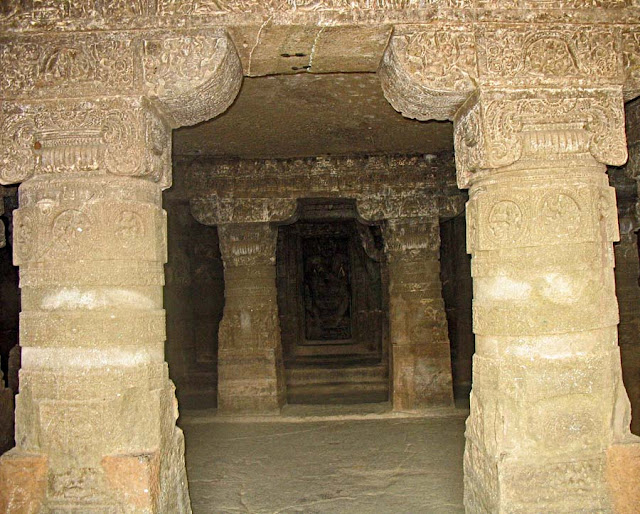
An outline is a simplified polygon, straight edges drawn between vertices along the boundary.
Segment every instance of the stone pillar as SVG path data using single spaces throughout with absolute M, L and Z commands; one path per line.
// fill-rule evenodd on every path
M 137 30 L 116 32 L 36 33 L 1 42 L 6 78 L 0 90 L 0 183 L 21 183 L 19 208 L 14 215 L 14 262 L 20 266 L 22 366 L 16 408 L 16 447 L 0 459 L 0 512 L 110 512 L 187 513 L 191 511 L 186 481 L 182 432 L 176 427 L 177 405 L 164 358 L 165 320 L 162 298 L 166 257 L 166 220 L 161 205 L 161 190 L 171 185 L 171 129 L 209 119 L 225 110 L 238 93 L 242 77 L 241 65 L 232 45 L 220 29 Z M 47 66 L 25 65 L 25 54 L 34 61 L 48 61 Z
M 451 360 L 440 274 L 439 248 L 440 244 L 438 219 L 407 218 L 387 220 L 383 226 L 383 234 L 388 263 L 389 282 L 392 400 L 394 410 L 413 410 L 437 406 L 453 406 Z
M 616 90 L 575 94 L 557 91 L 540 92 L 537 97 L 516 92 L 482 93 L 468 101 L 455 117 L 455 138 L 459 180 L 463 187 L 470 186 L 467 210 L 467 245 L 472 256 L 474 332 L 476 336 L 470 416 L 467 421 L 465 459 L 465 505 L 468 512 L 578 512 L 587 508 L 607 513 L 613 509 L 606 481 L 607 451 L 617 443 L 631 441 L 629 403 L 622 381 L 617 333 L 618 311 L 615 293 L 613 242 L 619 239 L 615 192 L 608 184 L 604 162 L 619 163 L 627 157 L 622 119 L 622 96 Z M 491 122 L 493 116 L 501 120 L 518 118 L 517 129 Z
M 22 295 L 21 332 L 22 358 L 21 382 L 16 411 L 17 447 L 1 464 L 5 471 L 0 506 L 11 507 L 28 493 L 49 510 L 137 508 L 148 512 L 190 512 L 183 454 L 183 433 L 174 425 L 178 415 L 173 388 L 164 359 L 165 315 L 162 305 L 163 265 L 166 261 L 166 221 L 161 206 L 161 188 L 155 183 L 137 178 L 66 173 L 62 172 L 29 179 L 20 186 L 20 207 L 15 214 L 15 261 L 20 267 Z M 13 467 L 35 459 L 47 477 L 42 486 L 11 476 Z
M 0 368 L 0 455 L 11 448 L 14 442 L 14 404 L 13 391 L 5 385 L 4 374 Z M 4 247 L 6 243 L 5 238 L 5 226 L 0 219 L 0 248 Z M 4 207 L 3 196 L 0 194 L 0 215 L 4 214 Z
M 224 265 L 225 297 L 224 312 L 219 331 L 218 366 L 218 409 L 222 412 L 252 412 L 277 413 L 285 401 L 284 370 L 283 366 L 277 300 L 275 259 L 276 255 L 277 228 L 268 223 L 235 223 L 219 225 L 218 230 L 221 252 Z

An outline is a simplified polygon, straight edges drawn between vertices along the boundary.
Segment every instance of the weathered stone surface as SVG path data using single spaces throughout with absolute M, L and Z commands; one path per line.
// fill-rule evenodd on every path
M 475 356 L 471 414 L 467 424 L 467 448 L 465 460 L 466 507 L 469 512 L 500 511 L 577 511 L 587 504 L 603 511 L 611 511 L 604 480 L 605 448 L 629 435 L 630 411 L 622 380 L 616 334 L 618 315 L 614 287 L 612 242 L 619 238 L 614 190 L 609 185 L 602 165 L 591 156 L 618 161 L 610 146 L 604 154 L 593 150 L 591 134 L 575 122 L 566 122 L 582 110 L 547 112 L 544 124 L 536 111 L 522 118 L 522 127 L 529 127 L 523 135 L 522 155 L 499 166 L 501 152 L 486 138 L 474 140 L 459 134 L 482 133 L 482 118 L 475 118 L 473 112 L 486 112 L 493 100 L 480 95 L 456 116 L 456 141 L 461 163 L 462 184 L 472 181 L 467 209 L 468 249 L 473 256 Z M 608 118 L 614 124 L 621 112 L 621 100 Z M 504 105 L 499 116 L 508 116 L 509 103 Z M 469 153 L 486 157 L 467 160 Z M 598 112 L 602 103 L 589 104 Z
M 218 372 L 218 407 L 221 412 L 270 412 L 277 413 L 285 402 L 284 373 L 277 303 L 275 258 L 277 229 L 268 223 L 221 224 L 218 229 L 222 256 L 224 264 L 225 290 L 225 305 L 219 331 Z
M 46 456 L 30 454 L 13 449 L 2 457 L 2 464 L 0 468 L 0 510 L 7 513 L 36 514 L 42 510 L 46 493 L 48 464 Z
M 400 411 L 413 410 L 436 406 L 453 406 L 453 396 L 450 351 L 440 276 L 439 249 L 440 245 L 438 219 L 407 218 L 409 219 L 388 219 L 383 227 L 389 271 L 389 292 L 392 393 L 393 408 Z
M 607 449 L 607 461 L 606 474 L 608 485 L 610 489 L 614 507 L 616 514 L 631 514 L 637 511 L 638 505 L 640 505 L 640 484 L 638 481 L 638 476 L 640 472 L 640 445 L 632 443 L 630 444 L 616 444 Z

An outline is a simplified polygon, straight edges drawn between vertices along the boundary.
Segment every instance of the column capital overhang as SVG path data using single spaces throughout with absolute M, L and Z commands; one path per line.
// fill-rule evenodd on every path
M 8 184 L 23 181 L 33 176 L 50 173 L 103 173 L 149 178 L 164 187 L 170 186 L 171 129 L 204 121 L 222 113 L 235 99 L 242 81 L 242 68 L 233 44 L 221 28 L 207 29 L 161 29 L 137 31 L 95 32 L 4 33 L 0 38 L 0 62 L 3 73 L 0 82 L 0 183 Z

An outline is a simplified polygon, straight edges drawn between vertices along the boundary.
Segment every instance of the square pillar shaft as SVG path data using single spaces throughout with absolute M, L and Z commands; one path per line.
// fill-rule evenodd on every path
M 450 349 L 440 275 L 439 249 L 440 244 L 438 219 L 430 220 L 420 218 L 388 219 L 383 228 L 388 261 L 389 281 L 390 326 L 392 377 L 392 401 L 394 410 L 416 410 L 430 407 L 453 406 L 452 376 Z
M 218 408 L 221 413 L 278 413 L 285 401 L 284 376 L 277 301 L 275 256 L 277 235 L 277 228 L 268 223 L 221 224 L 218 229 L 222 258 L 224 263 L 225 297 L 224 312 L 219 331 L 218 368 Z

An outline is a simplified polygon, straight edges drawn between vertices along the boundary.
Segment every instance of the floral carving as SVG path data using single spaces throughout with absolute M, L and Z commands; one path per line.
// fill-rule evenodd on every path
M 477 77 L 475 39 L 472 32 L 456 30 L 452 27 L 445 26 L 437 29 L 425 30 L 392 37 L 386 52 L 379 72 L 385 96 L 396 109 L 408 117 L 419 119 L 451 119 L 456 110 L 474 90 Z
M 528 46 L 525 53 L 525 65 L 531 72 L 543 75 L 549 75 L 562 76 L 574 74 L 578 71 L 575 57 L 565 40 L 551 37 L 538 39 Z
M 60 96 L 69 96 L 93 92 L 116 92 L 121 93 L 132 88 L 134 84 L 134 58 L 131 40 L 107 38 L 99 39 L 94 36 L 76 36 L 70 37 L 8 39 L 0 40 L 0 68 L 4 69 L 0 81 L 0 92 L 4 97 L 33 95 L 42 96 L 48 92 Z
M 562 27 L 545 30 L 523 27 L 511 27 L 509 28 L 487 28 L 479 31 L 480 44 L 478 61 L 481 80 L 499 81 L 509 79 L 509 85 L 514 85 L 513 80 L 521 80 L 523 85 L 531 85 L 531 80 L 543 83 L 552 83 L 558 81 L 588 79 L 592 83 L 602 83 L 619 77 L 619 61 L 616 42 L 616 36 L 613 30 L 589 27 L 568 28 Z
M 189 125 L 212 118 L 227 108 L 235 98 L 240 87 L 242 79 L 242 70 L 240 61 L 230 41 L 218 32 L 162 34 L 160 38 L 148 38 L 143 41 L 143 71 L 145 87 L 149 96 L 158 101 L 159 107 L 171 120 L 174 126 Z
M 167 186 L 170 161 L 170 131 L 156 114 L 135 102 L 130 103 L 117 101 L 88 103 L 75 101 L 61 101 L 53 105 L 45 103 L 26 106 L 18 109 L 7 107 L 6 117 L 0 122 L 1 158 L 5 165 L 0 171 L 0 180 L 6 183 L 24 180 L 35 173 L 53 173 L 99 171 L 120 175 L 148 177 Z
M 608 164 L 621 165 L 626 161 L 627 155 L 622 97 L 618 91 L 603 90 L 577 96 L 559 91 L 488 94 L 481 94 L 457 115 L 455 130 L 456 159 L 458 166 L 459 185 L 466 187 L 475 171 L 510 165 L 523 157 L 544 159 L 551 155 L 570 157 L 590 153 L 597 161 Z M 467 134 L 471 131 L 475 132 L 472 137 Z

